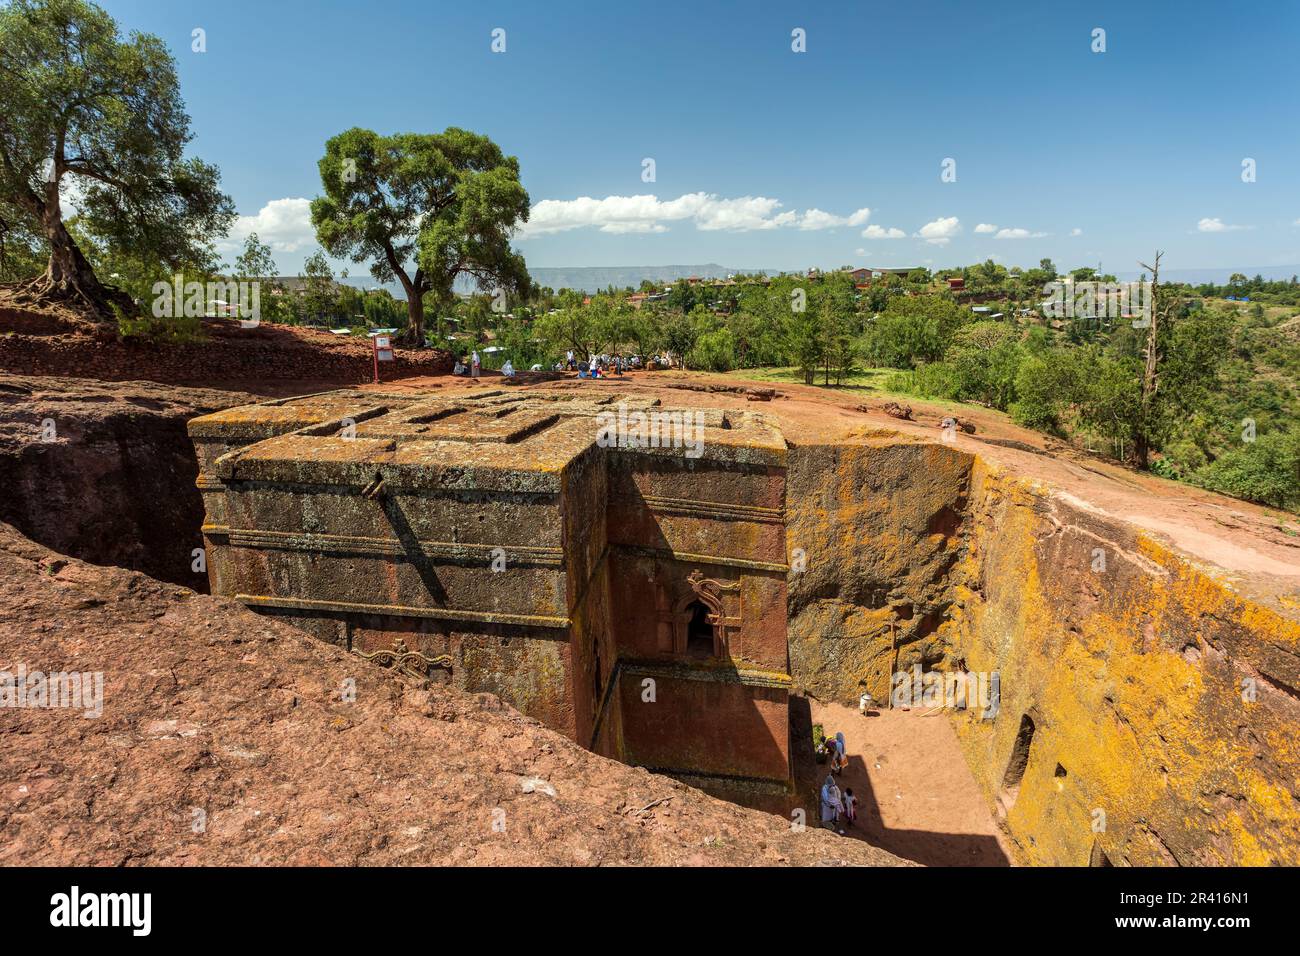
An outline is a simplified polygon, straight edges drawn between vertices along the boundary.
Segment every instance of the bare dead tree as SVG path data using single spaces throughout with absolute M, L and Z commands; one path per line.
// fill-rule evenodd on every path
M 1158 330 L 1162 319 L 1168 317 L 1168 307 L 1162 312 L 1160 306 L 1159 270 L 1163 252 L 1157 250 L 1152 264 L 1138 263 L 1152 275 L 1144 371 L 1141 386 L 1141 419 L 1134 438 L 1134 458 L 1137 465 L 1144 469 L 1149 466 L 1150 443 L 1149 429 L 1155 397 L 1159 388 L 1159 365 Z

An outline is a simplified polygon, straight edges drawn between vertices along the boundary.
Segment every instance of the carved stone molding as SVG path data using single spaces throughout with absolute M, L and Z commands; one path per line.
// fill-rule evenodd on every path
M 453 661 L 450 655 L 429 656 L 417 651 L 410 650 L 403 639 L 399 638 L 391 649 L 382 649 L 368 653 L 358 650 L 353 651 L 361 658 L 384 667 L 390 667 L 415 678 L 428 679 L 435 668 L 442 668 L 451 671 Z

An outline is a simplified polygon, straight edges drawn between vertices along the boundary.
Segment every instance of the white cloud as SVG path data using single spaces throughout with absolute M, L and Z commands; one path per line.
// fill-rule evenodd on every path
M 1197 226 L 1197 230 L 1201 232 L 1214 233 L 1243 230 L 1249 228 L 1248 226 L 1226 224 L 1220 219 L 1216 217 L 1214 218 L 1203 218 L 1198 221 Z
M 662 233 L 668 231 L 667 227 L 659 223 L 638 221 L 631 222 L 612 222 L 605 225 L 601 231 L 613 234 L 647 234 Z
M 807 210 L 800 219 L 798 227 L 802 230 L 816 230 L 849 226 L 855 227 L 863 224 L 868 220 L 871 210 L 864 207 L 844 217 L 834 215 L 815 208 Z
M 945 245 L 950 242 L 952 237 L 959 233 L 961 228 L 958 217 L 947 217 L 934 220 L 922 226 L 916 235 L 931 244 L 940 245 Z
M 863 238 L 889 240 L 906 238 L 906 234 L 903 230 L 891 227 L 888 228 L 873 224 L 862 231 L 861 235 Z
M 1042 238 L 1049 234 L 1043 232 L 1032 232 L 1024 228 L 1012 227 L 999 228 L 997 225 L 988 223 L 978 223 L 973 231 L 977 234 L 993 234 L 995 239 L 1011 239 Z M 1075 230 L 1072 235 L 1079 235 L 1082 230 Z
M 570 200 L 543 199 L 531 208 L 529 221 L 517 230 L 515 238 L 524 239 L 582 228 L 595 228 L 606 233 L 663 233 L 672 222 L 692 222 L 698 230 L 741 232 L 793 227 L 808 231 L 860 225 L 869 219 L 871 209 L 861 208 L 846 216 L 839 216 L 814 208 L 801 213 L 792 210 L 778 212 L 783 204 L 774 198 L 747 196 L 729 199 L 697 191 L 671 200 L 660 200 L 656 195 L 610 196 L 602 198 L 582 197 Z
M 662 222 L 689 218 L 700 213 L 707 198 L 704 193 L 685 195 L 670 202 L 660 202 L 654 195 L 626 196 L 613 196 L 602 199 L 583 197 L 572 200 L 544 200 L 532 206 L 529 222 L 520 227 L 517 236 L 524 238 L 594 225 L 606 233 L 626 233 L 660 231 L 667 230 Z
M 1072 228 L 1069 234 L 1072 237 L 1076 237 L 1082 235 L 1083 231 L 1081 228 L 1076 227 Z
M 706 231 L 722 230 L 739 232 L 771 229 L 794 224 L 797 213 L 789 212 L 773 215 L 782 204 L 778 200 L 765 197 L 741 197 L 733 199 L 720 199 L 712 195 L 700 193 L 692 195 L 699 197 L 699 205 L 692 217 L 698 229 Z
M 303 198 L 283 198 L 269 201 L 253 216 L 238 216 L 224 245 L 230 248 L 239 248 L 250 233 L 257 233 L 260 241 L 267 245 L 275 252 L 296 252 L 316 242 L 316 235 L 310 219 L 310 200 Z

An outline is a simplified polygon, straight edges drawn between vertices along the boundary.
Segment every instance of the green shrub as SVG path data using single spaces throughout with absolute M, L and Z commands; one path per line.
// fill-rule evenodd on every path
M 1066 352 L 1054 351 L 1039 355 L 1030 355 L 1021 362 L 1016 372 L 1015 385 L 1016 400 L 1009 407 L 1010 414 L 1018 424 L 1056 434 L 1063 433 L 1061 417 L 1067 405 L 1077 397 L 1078 385 L 1075 363 L 1068 360 Z
M 957 330 L 952 343 L 945 354 L 945 363 L 952 367 L 957 384 L 957 398 L 964 401 L 976 401 L 1004 411 L 1015 396 L 1015 381 L 1023 356 L 1016 329 L 1006 323 L 997 321 L 982 321 L 973 323 Z
M 1153 458 L 1150 463 L 1150 471 L 1154 474 L 1167 478 L 1179 481 L 1182 477 L 1182 473 L 1177 464 L 1167 457 L 1160 457 L 1158 458 Z
M 944 343 L 938 321 L 923 314 L 885 314 L 875 320 L 868 333 L 866 351 L 871 362 L 878 366 L 905 369 L 919 362 L 937 360 L 942 356 Z
M 918 366 L 914 373 L 913 393 L 921 397 L 957 400 L 961 397 L 961 377 L 958 370 L 952 364 L 945 362 L 933 362 Z
M 887 375 L 883 382 L 884 391 L 906 394 L 915 394 L 915 373 L 911 371 L 899 371 Z
M 1190 480 L 1200 486 L 1247 500 L 1291 510 L 1300 510 L 1300 430 L 1294 429 L 1289 432 L 1275 432 L 1259 436 L 1255 441 L 1228 452 L 1192 475 Z
M 700 335 L 686 357 L 686 365 L 692 369 L 720 372 L 730 371 L 735 365 L 735 339 L 730 329 L 721 328 Z

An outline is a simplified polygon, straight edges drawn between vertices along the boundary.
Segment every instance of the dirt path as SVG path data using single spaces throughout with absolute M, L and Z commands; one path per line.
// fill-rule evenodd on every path
M 811 700 L 812 721 L 821 724 L 829 738 L 841 730 L 845 736 L 849 763 L 837 781 L 841 788 L 851 788 L 860 803 L 857 824 L 844 832 L 900 856 L 928 865 L 943 866 L 961 865 L 1010 866 L 1010 852 L 960 752 L 954 732 L 941 712 L 926 710 L 872 710 L 864 717 L 850 707 Z M 816 765 L 818 789 L 828 770 L 828 764 Z

